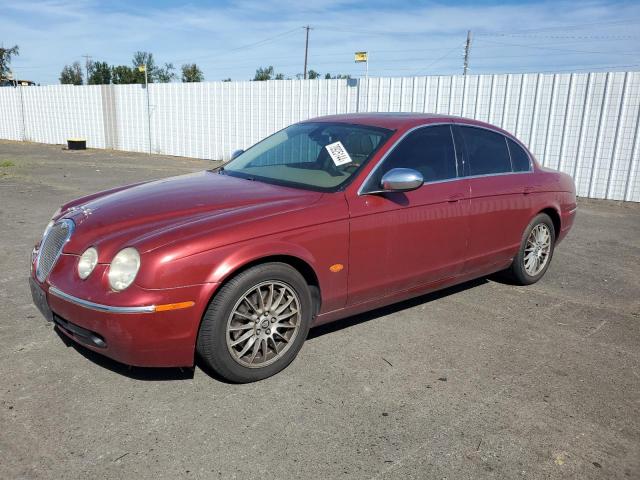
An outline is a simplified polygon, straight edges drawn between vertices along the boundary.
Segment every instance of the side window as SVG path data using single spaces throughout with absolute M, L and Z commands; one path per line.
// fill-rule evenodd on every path
M 501 134 L 480 128 L 468 127 L 460 127 L 465 143 L 467 149 L 469 165 L 469 176 L 480 175 L 506 173 L 512 171 L 509 153 L 505 137 Z
M 449 179 L 457 177 L 455 150 L 449 125 L 440 125 L 431 127 L 427 126 L 414 131 L 407 136 L 393 149 L 377 172 L 374 179 L 376 186 L 380 183 L 382 177 L 385 173 L 394 168 L 409 168 L 419 171 L 423 176 L 425 182 L 430 182 Z
M 515 172 L 529 171 L 531 167 L 530 164 L 530 160 L 528 155 L 524 149 L 511 139 L 507 139 L 512 165 Z

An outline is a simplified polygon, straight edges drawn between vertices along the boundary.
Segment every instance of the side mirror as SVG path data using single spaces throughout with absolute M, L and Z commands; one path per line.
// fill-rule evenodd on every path
M 387 192 L 402 192 L 411 191 L 417 189 L 423 185 L 424 181 L 422 174 L 416 170 L 405 168 L 394 168 L 384 174 L 381 180 L 381 190 Z
M 231 156 L 230 160 L 233 160 L 243 153 L 244 153 L 244 150 L 240 149 L 235 151 L 231 154 Z

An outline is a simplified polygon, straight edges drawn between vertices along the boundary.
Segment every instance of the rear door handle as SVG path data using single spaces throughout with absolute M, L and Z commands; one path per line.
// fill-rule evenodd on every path
M 450 203 L 454 203 L 457 202 L 465 197 L 465 195 L 461 193 L 457 193 L 450 196 L 447 201 Z
M 534 187 L 530 186 L 527 186 L 523 188 L 523 194 L 527 195 L 533 192 L 534 191 Z

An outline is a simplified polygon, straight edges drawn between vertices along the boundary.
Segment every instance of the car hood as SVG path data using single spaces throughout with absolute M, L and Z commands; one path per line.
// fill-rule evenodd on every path
M 64 249 L 65 253 L 80 254 L 90 246 L 98 247 L 100 263 L 109 262 L 118 250 L 127 246 L 135 246 L 142 253 L 185 238 L 198 232 L 216 230 L 277 214 L 281 215 L 313 204 L 321 197 L 321 193 L 273 185 L 229 176 L 209 171 L 205 171 L 136 185 L 115 191 L 110 191 L 101 196 L 91 196 L 87 202 L 73 202 L 71 208 L 60 217 L 71 218 L 75 223 L 75 231 Z

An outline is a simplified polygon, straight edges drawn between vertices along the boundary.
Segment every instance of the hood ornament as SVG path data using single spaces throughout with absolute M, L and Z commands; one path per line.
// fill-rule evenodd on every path
M 81 214 L 85 217 L 83 218 L 88 218 L 94 211 L 94 209 L 87 207 L 83 205 L 78 205 L 80 206 L 74 206 L 69 209 L 66 213 L 68 215 L 72 215 Z

